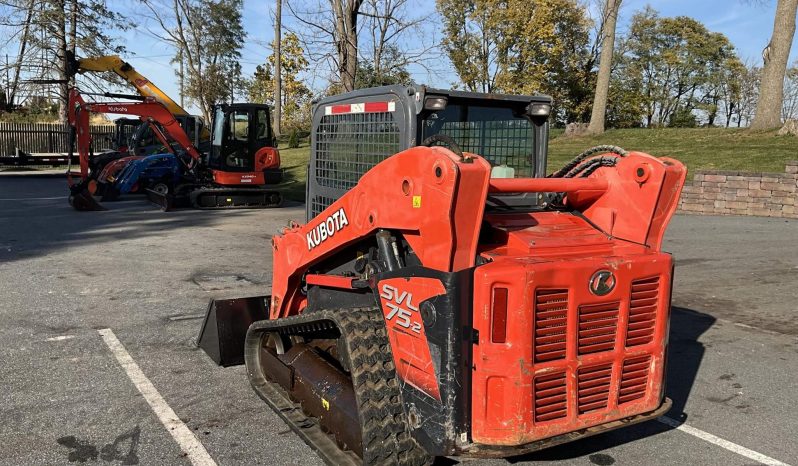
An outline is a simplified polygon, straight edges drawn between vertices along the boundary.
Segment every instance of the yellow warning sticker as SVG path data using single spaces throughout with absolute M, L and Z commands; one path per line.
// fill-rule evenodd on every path
M 323 398 L 321 398 L 322 404 L 322 406 L 324 409 L 329 411 L 330 407 L 330 402 Z
M 412 199 L 412 202 L 413 208 L 420 208 L 421 206 L 421 196 L 418 196 L 414 195 Z

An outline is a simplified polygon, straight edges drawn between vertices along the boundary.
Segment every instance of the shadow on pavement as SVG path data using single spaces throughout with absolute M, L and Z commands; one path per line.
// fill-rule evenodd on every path
M 97 212 L 77 212 L 67 202 L 68 189 L 64 180 L 53 180 L 10 178 L 3 177 L 0 181 L 0 262 L 18 261 L 43 256 L 61 249 L 83 245 L 109 243 L 107 254 L 114 255 L 113 243 L 135 238 L 166 235 L 182 227 L 195 227 L 212 226 L 219 222 L 220 212 L 187 209 L 164 213 L 140 195 L 127 195 L 124 201 L 103 203 L 109 210 Z
M 684 409 L 705 353 L 705 346 L 697 340 L 717 321 L 714 317 L 694 310 L 674 306 L 672 310 L 666 386 L 667 396 L 673 400 L 673 407 L 666 416 L 684 423 L 687 418 Z M 530 454 L 507 458 L 508 463 L 557 461 L 587 456 L 591 464 L 602 465 L 610 465 L 615 463 L 615 459 L 604 450 L 668 431 L 673 427 L 654 421 L 649 421 L 644 423 L 624 428 Z M 453 460 L 444 458 L 434 463 L 441 466 L 459 463 Z

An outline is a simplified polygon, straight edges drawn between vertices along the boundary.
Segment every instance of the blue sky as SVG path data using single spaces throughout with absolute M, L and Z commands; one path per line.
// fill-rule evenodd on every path
M 768 42 L 772 29 L 776 0 L 624 0 L 619 25 L 619 33 L 624 33 L 631 15 L 649 5 L 659 11 L 662 16 L 691 16 L 703 22 L 710 30 L 725 33 L 736 47 L 742 59 L 761 65 L 761 52 Z M 126 58 L 141 72 L 177 100 L 178 96 L 178 86 L 173 68 L 169 63 L 173 53 L 168 46 L 157 41 L 148 30 L 146 23 L 140 23 L 126 33 L 125 41 L 129 52 Z M 266 46 L 273 38 L 273 29 L 271 14 L 274 2 L 269 0 L 244 0 L 243 20 L 248 36 L 243 48 L 241 64 L 246 75 L 251 75 L 256 65 L 264 62 L 269 52 Z M 440 87 L 449 87 L 458 80 L 444 54 L 437 52 L 440 56 L 431 60 L 433 71 L 429 72 L 421 67 L 412 67 L 410 71 L 417 82 Z M 413 15 L 434 17 L 434 0 L 410 0 L 413 4 Z M 321 86 L 327 75 L 308 75 L 317 88 Z M 429 36 L 440 35 L 433 19 L 426 29 Z M 798 58 L 798 45 L 793 44 L 791 63 Z M 120 0 L 130 9 L 136 5 L 135 0 Z M 284 23 L 291 27 L 291 19 L 286 17 L 284 7 Z

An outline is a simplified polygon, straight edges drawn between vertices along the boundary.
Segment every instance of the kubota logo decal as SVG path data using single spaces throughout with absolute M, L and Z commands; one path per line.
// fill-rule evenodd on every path
M 593 274 L 589 282 L 589 289 L 594 295 L 601 296 L 607 295 L 614 289 L 616 282 L 616 277 L 610 270 L 599 270 Z
M 343 208 L 340 208 L 338 211 L 329 216 L 306 235 L 309 251 L 318 246 L 339 231 L 349 224 L 347 217 Z
M 125 113 L 128 112 L 128 108 L 126 107 L 121 107 L 109 106 L 108 108 L 109 112 L 113 113 L 114 112 L 121 112 Z

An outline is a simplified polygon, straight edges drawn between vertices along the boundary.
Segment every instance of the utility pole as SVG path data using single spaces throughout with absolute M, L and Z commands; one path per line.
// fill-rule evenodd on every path
M 282 0 L 276 0 L 275 22 L 274 47 L 275 67 L 274 74 L 275 78 L 274 101 L 274 107 L 275 111 L 273 128 L 276 136 L 281 136 L 281 115 L 282 111 L 281 107 L 282 93 L 281 64 L 281 12 Z

